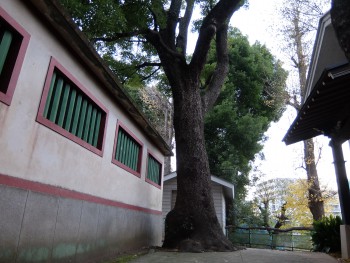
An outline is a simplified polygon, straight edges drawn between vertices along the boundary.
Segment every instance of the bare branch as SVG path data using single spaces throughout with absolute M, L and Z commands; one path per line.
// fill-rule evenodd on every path
M 92 38 L 91 41 L 93 42 L 102 41 L 107 42 L 111 42 L 119 40 L 124 38 L 128 38 L 144 34 L 146 32 L 144 31 L 133 31 L 129 32 L 116 33 L 112 36 L 108 37 L 104 37 Z
M 294 101 L 288 100 L 286 102 L 287 105 L 291 106 L 296 110 L 299 112 L 300 110 L 300 103 L 296 102 L 298 101 L 292 100 Z
M 316 161 L 315 164 L 317 166 L 321 158 L 322 152 L 323 147 L 319 147 L 318 156 Z
M 159 65 L 159 67 L 150 73 L 149 75 L 145 76 L 142 77 L 142 81 L 149 79 L 153 76 L 159 71 L 161 67 Z
M 162 65 L 160 62 L 145 62 L 141 64 L 136 66 L 136 67 L 134 68 L 139 69 L 146 67 L 156 67 L 154 66 L 159 67 Z

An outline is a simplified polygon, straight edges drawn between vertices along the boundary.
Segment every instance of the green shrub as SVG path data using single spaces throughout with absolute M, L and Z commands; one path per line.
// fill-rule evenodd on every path
M 340 226 L 342 222 L 341 218 L 338 216 L 335 217 L 331 215 L 328 217 L 324 217 L 320 220 L 314 221 L 313 226 L 314 229 L 311 236 L 315 251 L 332 252 L 336 252 L 341 251 L 340 232 Z

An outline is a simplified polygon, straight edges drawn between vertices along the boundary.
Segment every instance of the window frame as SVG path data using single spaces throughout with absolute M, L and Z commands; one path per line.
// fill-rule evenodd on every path
M 5 21 L 11 28 L 22 37 L 22 41 L 19 45 L 17 56 L 15 60 L 13 68 L 11 72 L 8 83 L 7 87 L 6 92 L 0 91 L 0 101 L 9 106 L 10 106 L 20 73 L 24 60 L 25 56 L 29 43 L 30 38 L 30 34 L 14 19 L 2 8 L 0 6 L 0 15 L 1 19 Z
M 109 111 L 97 98 L 93 96 L 91 92 L 87 89 L 67 70 L 53 57 L 51 58 L 44 86 L 37 116 L 36 121 L 41 124 L 58 133 L 63 136 L 87 149 L 103 158 L 103 154 L 105 141 Z M 48 119 L 44 117 L 44 112 L 51 83 L 51 82 L 55 68 L 67 79 L 74 85 L 74 87 L 86 96 L 90 100 L 94 103 L 105 113 L 102 117 L 100 127 L 103 127 L 103 130 L 99 136 L 98 141 L 99 148 L 92 145 L 80 138 L 71 133 Z
M 163 164 L 149 149 L 147 152 L 147 163 L 145 177 L 145 181 L 150 184 L 160 189 L 161 189 L 163 174 Z M 153 181 L 149 179 L 148 178 L 148 172 L 149 158 L 150 156 L 158 162 L 160 166 L 159 177 L 159 184 L 158 184 Z
M 135 135 L 135 134 L 130 131 L 120 120 L 118 120 L 116 126 L 115 137 L 113 150 L 112 157 L 112 163 L 132 174 L 140 178 L 141 176 L 141 172 L 143 157 L 142 159 L 144 145 Z M 140 148 L 138 156 L 138 160 L 137 171 L 134 170 L 116 159 L 115 156 L 117 148 L 118 140 L 118 136 L 119 130 L 120 128 L 137 143 L 140 147 Z

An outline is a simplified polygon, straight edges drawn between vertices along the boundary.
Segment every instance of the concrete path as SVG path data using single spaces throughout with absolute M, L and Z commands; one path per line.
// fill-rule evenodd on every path
M 134 263 L 222 263 L 226 262 L 231 263 L 340 263 L 335 259 L 327 254 L 312 252 L 280 251 L 264 249 L 259 249 L 247 248 L 249 249 L 232 252 L 218 252 L 196 253 L 188 253 L 166 252 L 157 251 L 157 252 L 146 254 L 130 262 Z

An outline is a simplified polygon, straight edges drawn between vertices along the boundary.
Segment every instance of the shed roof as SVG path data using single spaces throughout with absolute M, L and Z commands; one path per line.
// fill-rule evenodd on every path
M 134 121 L 145 133 L 150 140 L 160 149 L 163 154 L 168 156 L 172 155 L 172 151 L 170 147 L 155 129 L 145 116 L 135 105 L 130 97 L 124 89 L 120 81 L 109 68 L 96 51 L 85 35 L 81 32 L 77 26 L 72 20 L 70 16 L 57 0 L 47 0 L 43 1 L 31 0 L 21 0 L 26 4 L 37 12 L 49 27 L 54 30 L 58 37 L 64 41 L 69 48 L 80 60 L 97 78 L 102 83 L 104 87 L 114 99 L 116 103 L 120 105 L 129 115 Z
M 234 199 L 234 185 L 231 183 L 227 181 L 217 177 L 213 175 L 211 175 L 211 181 L 220 185 L 223 187 L 225 197 L 230 199 Z M 176 171 L 166 175 L 165 174 L 163 181 L 165 182 L 177 177 L 177 173 Z

